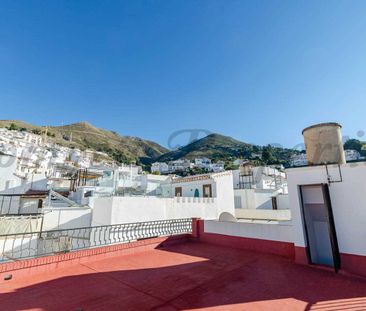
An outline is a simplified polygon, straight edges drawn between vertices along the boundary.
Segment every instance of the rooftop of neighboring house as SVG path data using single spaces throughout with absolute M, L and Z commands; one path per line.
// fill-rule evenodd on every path
M 188 183 L 196 181 L 205 180 L 212 180 L 225 176 L 232 175 L 232 171 L 223 171 L 225 172 L 213 173 L 203 174 L 188 176 L 184 177 L 176 176 L 171 178 L 171 183 Z

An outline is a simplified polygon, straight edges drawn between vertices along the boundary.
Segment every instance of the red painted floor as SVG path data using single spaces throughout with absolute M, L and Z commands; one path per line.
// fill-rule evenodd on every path
M 47 274 L 0 282 L 0 311 L 21 310 L 82 310 L 86 311 L 95 310 L 165 310 L 316 310 L 320 311 L 339 310 L 366 310 L 366 281 L 360 278 L 337 275 L 332 272 L 299 265 L 280 257 L 192 242 L 187 242 L 160 249 L 97 261 L 62 269 L 54 270 Z

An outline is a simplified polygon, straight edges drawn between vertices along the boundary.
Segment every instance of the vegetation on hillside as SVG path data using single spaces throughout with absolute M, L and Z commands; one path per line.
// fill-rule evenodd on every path
M 5 127 L 11 130 L 20 130 L 29 132 L 40 135 L 46 135 L 49 142 L 53 142 L 62 146 L 84 150 L 89 149 L 106 153 L 110 158 L 119 163 L 138 163 L 143 164 L 152 162 L 158 157 L 167 152 L 168 150 L 157 143 L 135 137 L 122 136 L 115 132 L 97 128 L 86 122 L 81 122 L 69 125 L 61 126 L 37 126 L 20 121 L 11 120 L 5 121 L 0 121 L 0 127 Z
M 267 164 L 282 164 L 286 166 L 289 165 L 291 155 L 299 153 L 298 151 L 290 149 L 275 147 L 269 145 L 264 147 L 241 142 L 230 137 L 217 134 L 212 134 L 195 141 L 185 146 L 173 151 L 167 153 L 158 158 L 158 161 L 169 161 L 184 158 L 192 160 L 197 157 L 207 157 L 214 161 L 225 161 L 225 168 L 230 169 L 236 168 L 235 167 L 232 162 L 238 158 L 248 159 L 258 165 Z

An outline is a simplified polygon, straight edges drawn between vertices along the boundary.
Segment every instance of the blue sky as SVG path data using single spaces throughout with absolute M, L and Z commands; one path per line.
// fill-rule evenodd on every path
M 42 125 L 58 125 L 85 120 L 99 127 L 117 131 L 124 135 L 131 135 L 154 140 L 166 146 L 170 135 L 180 129 L 204 129 L 230 136 L 243 141 L 259 144 L 278 143 L 290 148 L 302 141 L 301 129 L 316 122 L 336 121 L 342 123 L 344 135 L 355 136 L 359 130 L 366 130 L 366 1 L 188 1 L 136 1 L 2 1 L 0 3 L 0 119 L 19 119 Z

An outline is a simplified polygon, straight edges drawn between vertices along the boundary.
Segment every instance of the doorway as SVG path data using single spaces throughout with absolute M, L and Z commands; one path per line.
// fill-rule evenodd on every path
M 182 197 L 182 187 L 176 187 L 175 190 L 175 196 L 178 197 Z
M 334 267 L 336 271 L 340 268 L 340 257 L 333 215 L 329 193 L 329 189 L 327 184 L 319 184 L 315 185 L 304 185 L 300 186 L 301 201 L 303 217 L 309 263 Z
M 195 189 L 194 193 L 194 197 L 199 197 L 199 190 L 197 189 Z

